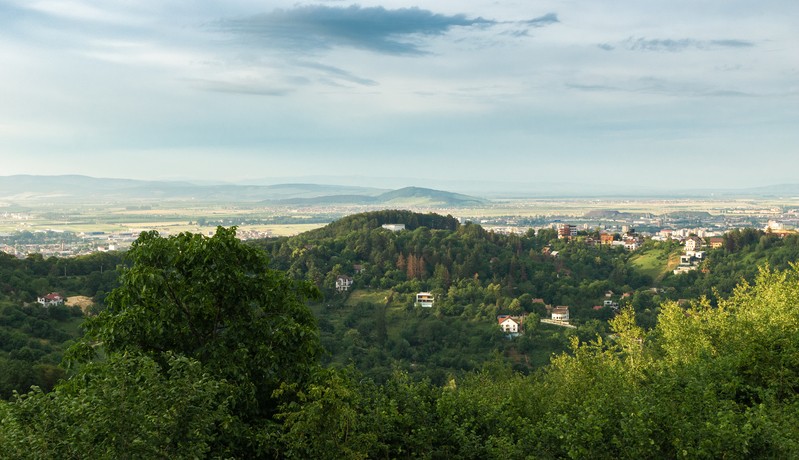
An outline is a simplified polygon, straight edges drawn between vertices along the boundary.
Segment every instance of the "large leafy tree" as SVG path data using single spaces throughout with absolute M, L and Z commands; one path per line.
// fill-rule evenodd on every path
M 233 396 L 235 410 L 248 427 L 261 422 L 269 423 L 280 402 L 271 395 L 283 383 L 301 383 L 311 375 L 317 363 L 320 346 L 314 317 L 306 305 L 306 299 L 318 296 L 318 291 L 308 283 L 291 280 L 283 273 L 268 268 L 268 259 L 263 251 L 243 243 L 235 237 L 235 228 L 227 229 L 220 227 L 212 237 L 187 233 L 164 238 L 156 232 L 143 233 L 128 252 L 131 265 L 121 271 L 119 287 L 108 296 L 106 311 L 86 322 L 86 334 L 82 347 L 76 348 L 76 358 L 92 359 L 90 350 L 100 348 L 107 354 L 132 353 L 146 355 L 163 364 L 172 353 L 198 360 L 214 377 L 233 383 L 237 394 Z

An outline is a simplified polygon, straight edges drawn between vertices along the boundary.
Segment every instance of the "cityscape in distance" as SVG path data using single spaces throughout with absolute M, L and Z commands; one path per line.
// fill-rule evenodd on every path
M 50 256 L 76 256 L 98 251 L 125 250 L 143 231 L 156 230 L 166 235 L 187 231 L 211 234 L 216 226 L 237 226 L 239 238 L 246 239 L 291 235 L 322 226 L 347 215 L 379 209 L 406 209 L 451 215 L 463 222 L 474 222 L 498 233 L 523 233 L 568 223 L 583 231 L 594 230 L 617 233 L 633 227 L 643 238 L 659 237 L 664 231 L 678 235 L 718 236 L 732 229 L 749 228 L 791 230 L 799 227 L 799 185 L 782 185 L 745 189 L 653 191 L 646 192 L 617 188 L 613 190 L 585 187 L 560 196 L 548 193 L 535 194 L 525 187 L 501 189 L 501 184 L 462 184 L 459 189 L 476 195 L 413 186 L 393 190 L 367 186 L 300 183 L 264 184 L 212 184 L 183 181 L 148 181 L 96 178 L 85 176 L 21 176 L 0 176 L 0 250 L 21 257 L 34 253 Z M 548 184 L 551 191 L 568 189 L 568 184 Z M 341 182 L 358 182 L 350 178 L 340 178 Z M 477 195 L 482 188 L 485 198 Z

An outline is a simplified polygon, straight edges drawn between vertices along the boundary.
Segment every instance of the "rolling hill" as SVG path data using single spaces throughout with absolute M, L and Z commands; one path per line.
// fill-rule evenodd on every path
M 484 199 L 438 190 L 415 187 L 409 187 L 393 190 L 368 187 L 299 183 L 291 184 L 257 185 L 219 184 L 205 185 L 182 181 L 144 181 L 125 179 L 98 178 L 76 175 L 48 176 L 17 175 L 13 176 L 0 176 L 0 200 L 12 203 L 84 203 L 162 201 L 228 202 L 303 206 L 340 204 L 345 205 L 432 206 L 460 206 L 486 203 Z

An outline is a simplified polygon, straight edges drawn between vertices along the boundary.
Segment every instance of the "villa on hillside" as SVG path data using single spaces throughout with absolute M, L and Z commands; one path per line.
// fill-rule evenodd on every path
M 702 240 L 698 237 L 690 237 L 685 240 L 685 251 L 695 251 L 701 248 L 702 246 Z
M 340 292 L 347 291 L 352 286 L 353 282 L 353 278 L 345 275 L 338 275 L 336 279 L 335 286 L 336 290 Z
M 64 297 L 57 293 L 50 293 L 42 297 L 38 297 L 37 302 L 43 306 L 46 307 L 61 305 L 64 303 Z
M 419 292 L 416 296 L 416 305 L 426 308 L 431 308 L 434 303 L 434 297 L 431 293 L 427 292 Z
M 569 306 L 557 306 L 552 309 L 551 314 L 551 319 L 554 321 L 569 323 Z
M 519 335 L 521 331 L 522 318 L 509 315 L 500 315 L 496 317 L 500 327 L 504 333 L 511 337 Z
M 383 223 L 382 228 L 390 230 L 396 232 L 400 231 L 405 230 L 405 224 L 384 224 Z

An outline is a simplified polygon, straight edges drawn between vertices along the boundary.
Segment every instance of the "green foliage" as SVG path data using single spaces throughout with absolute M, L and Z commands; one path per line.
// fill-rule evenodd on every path
M 74 330 L 75 325 L 83 319 L 79 309 L 61 306 L 45 308 L 35 304 L 30 306 L 21 307 L 12 305 L 0 307 L 0 398 L 9 399 L 14 391 L 25 392 L 35 385 L 48 392 L 64 375 L 63 370 L 58 367 L 63 351 L 77 335 Z
M 707 271 L 663 278 L 661 290 L 620 251 L 552 240 L 552 232 L 519 236 L 495 235 L 476 225 L 427 227 L 413 214 L 362 215 L 310 236 L 263 243 L 299 282 L 269 268 L 266 254 L 235 239 L 235 229 L 221 229 L 211 238 L 188 234 L 163 239 L 154 233 L 143 234 L 129 253 L 130 267 L 122 271 L 120 287 L 107 296 L 108 308 L 87 324 L 87 336 L 71 350 L 78 367 L 65 383 L 53 365 L 33 364 L 50 353 L 42 343 L 55 333 L 45 325 L 69 319 L 69 311 L 53 310 L 53 319 L 40 318 L 42 311 L 3 305 L 2 320 L 15 330 L 0 330 L 0 384 L 23 389 L 38 377 L 56 386 L 50 394 L 37 390 L 0 403 L 0 456 L 11 458 L 677 458 L 798 458 L 799 450 L 799 266 L 788 264 L 799 242 L 753 231 L 731 236 L 729 248 L 710 252 Z M 323 344 L 332 354 L 328 370 L 319 368 L 320 338 L 305 300 L 319 297 L 310 283 L 328 279 L 336 271 L 351 273 L 357 263 L 365 268 L 355 279 L 361 288 L 347 300 L 343 295 L 316 305 Z M 531 298 L 572 305 L 579 327 L 570 330 L 537 322 L 544 309 Z M 509 341 L 497 330 L 496 313 L 531 312 L 526 335 Z M 620 301 L 626 306 L 606 324 L 591 307 L 609 290 L 634 293 Z M 379 228 L 379 221 L 417 218 L 416 226 L 398 234 Z M 411 299 L 417 290 L 430 290 L 437 296 L 434 309 L 413 308 Z M 541 366 L 556 349 L 571 346 L 539 371 L 527 374 L 528 359 Z M 666 300 L 711 291 L 688 307 Z M 30 269 L 48 277 L 49 262 L 31 257 Z M 746 261 L 779 261 L 778 268 L 750 269 Z M 541 253 L 547 243 L 561 253 L 556 259 Z M 733 288 L 724 273 L 746 280 Z
M 305 415 L 303 403 L 293 407 L 292 415 L 306 433 L 318 428 L 325 438 L 344 442 L 342 426 L 352 427 L 358 442 L 351 445 L 350 457 L 509 458 L 796 458 L 799 453 L 799 395 L 799 271 L 799 267 L 780 273 L 763 268 L 753 284 L 742 284 L 716 307 L 700 301 L 687 310 L 672 302 L 664 307 L 656 329 L 647 332 L 637 324 L 633 308 L 627 308 L 611 322 L 614 339 L 580 343 L 575 337 L 571 353 L 558 356 L 543 372 L 525 377 L 500 364 L 450 381 L 434 392 L 425 382 L 414 384 L 394 373 L 375 396 L 370 383 L 348 378 L 331 379 L 326 392 L 319 388 Z M 380 420 L 368 433 L 362 426 Z
M 68 459 L 165 458 L 186 459 L 222 456 L 223 452 L 215 451 L 211 448 L 219 443 L 220 427 L 230 423 L 231 386 L 208 375 L 198 361 L 173 355 L 165 356 L 165 369 L 148 356 L 121 354 L 112 356 L 107 362 L 89 364 L 68 382 L 48 394 L 35 390 L 9 403 L 0 402 L 0 448 L 3 458 L 18 459 Z
M 799 258 L 799 236 L 793 235 L 782 237 L 759 230 L 746 228 L 733 230 L 725 234 L 723 248 L 708 251 L 707 258 L 700 266 L 700 270 L 683 275 L 668 275 L 663 279 L 662 286 L 672 293 L 669 299 L 707 297 L 714 306 L 722 298 L 730 295 L 741 280 L 752 282 L 758 275 L 758 267 L 766 265 L 778 270 L 788 270 Z
M 364 384 L 360 389 L 347 371 L 325 371 L 319 373 L 312 382 L 296 393 L 296 400 L 281 407 L 282 412 L 276 416 L 283 421 L 283 434 L 281 440 L 284 447 L 283 455 L 287 458 L 308 459 L 363 459 L 368 457 L 368 453 L 377 440 L 378 420 L 369 410 L 369 395 Z M 277 393 L 289 389 L 288 386 Z
M 101 343 L 107 353 L 144 353 L 161 362 L 166 353 L 175 353 L 198 360 L 218 378 L 234 382 L 240 394 L 237 403 L 254 417 L 268 416 L 276 408 L 270 394 L 284 382 L 295 382 L 308 378 L 320 351 L 315 321 L 305 304 L 306 299 L 316 296 L 316 291 L 306 283 L 292 281 L 282 274 L 268 268 L 268 259 L 262 251 L 242 243 L 235 236 L 235 228 L 225 229 L 220 227 L 213 237 L 184 233 L 164 239 L 155 232 L 143 233 L 128 253 L 132 266 L 121 271 L 119 287 L 108 296 L 106 310 L 87 321 L 84 344 Z

